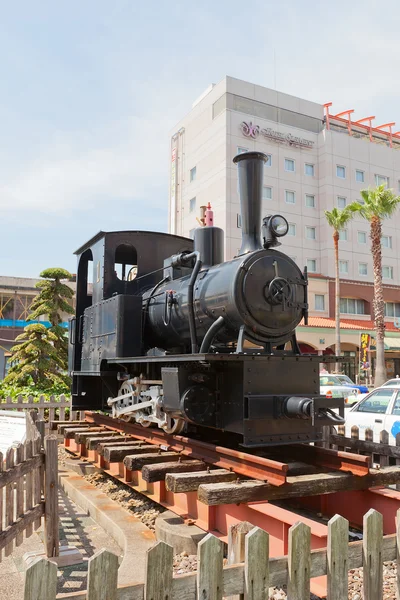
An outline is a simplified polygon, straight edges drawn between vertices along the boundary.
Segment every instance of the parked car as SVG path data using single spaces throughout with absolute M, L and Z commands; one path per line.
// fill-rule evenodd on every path
M 400 378 L 393 378 L 395 379 L 391 379 L 384 383 L 381 387 L 385 387 L 390 386 L 388 387 L 395 386 L 400 386 Z
M 351 406 L 357 403 L 360 398 L 359 397 L 360 391 L 355 387 L 351 387 L 348 385 L 343 385 L 340 381 L 336 375 L 326 374 L 328 375 L 320 375 L 320 393 L 327 396 L 334 397 L 343 397 L 347 406 Z
M 348 411 L 345 424 L 346 436 L 351 436 L 351 427 L 355 425 L 359 427 L 360 433 L 360 438 L 364 440 L 364 435 L 363 431 L 368 428 L 372 429 L 374 442 L 380 442 L 380 432 L 385 429 L 389 434 L 389 444 L 395 444 L 395 437 L 400 431 L 400 385 L 392 386 L 385 385 L 372 391 L 364 398 Z
M 337 374 L 336 376 L 343 385 L 347 385 L 353 388 L 357 388 L 362 394 L 366 394 L 370 391 L 369 390 L 367 386 L 362 384 L 355 384 L 347 375 L 341 374 Z

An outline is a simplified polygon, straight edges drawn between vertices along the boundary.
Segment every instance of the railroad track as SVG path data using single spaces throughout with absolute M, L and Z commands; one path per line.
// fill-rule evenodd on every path
M 400 467 L 389 465 L 390 460 L 400 461 L 400 448 L 367 442 L 365 448 L 361 441 L 340 436 L 330 436 L 338 446 L 351 445 L 356 452 L 369 451 L 368 456 L 349 452 L 302 445 L 250 452 L 214 444 L 182 436 L 171 436 L 158 429 L 151 429 L 91 412 L 86 412 L 84 422 L 51 422 L 51 428 L 63 435 L 65 448 L 76 456 L 95 465 L 114 478 L 181 516 L 185 521 L 228 541 L 229 527 L 241 521 L 260 527 L 269 532 L 271 556 L 287 555 L 289 527 L 300 520 L 311 528 L 311 548 L 327 547 L 328 528 L 317 518 L 304 516 L 301 511 L 306 509 L 310 515 L 322 513 L 328 517 L 338 513 L 347 518 L 353 526 L 361 530 L 363 509 L 374 508 L 384 514 L 388 534 L 395 530 L 395 518 L 400 500 L 400 493 L 383 487 L 400 482 Z M 312 581 L 312 592 L 320 596 L 325 593 L 325 583 L 318 580 Z M 381 453 L 381 468 L 372 468 L 372 453 Z
M 85 421 L 52 423 L 64 437 L 65 448 L 95 464 L 103 470 L 149 495 L 154 493 L 154 484 L 160 484 L 159 495 L 197 492 L 197 499 L 207 506 L 222 504 L 237 504 L 333 493 L 345 490 L 360 490 L 378 486 L 386 486 L 400 482 L 400 469 L 395 466 L 372 468 L 371 457 L 353 453 L 300 444 L 278 449 L 281 461 L 270 457 L 277 455 L 277 450 L 273 449 L 270 456 L 265 456 L 266 450 L 251 452 L 221 446 L 178 435 L 170 435 L 158 429 L 148 428 L 118 420 L 96 413 L 86 412 Z

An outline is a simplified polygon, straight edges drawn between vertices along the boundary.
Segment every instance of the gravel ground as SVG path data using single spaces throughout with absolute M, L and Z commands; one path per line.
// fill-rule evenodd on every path
M 154 532 L 154 524 L 157 516 L 165 510 L 163 507 L 106 474 L 100 473 L 85 476 L 87 480 L 130 511 L 150 529 Z M 396 600 L 396 586 L 397 570 L 395 561 L 384 563 L 383 578 L 384 583 L 383 600 Z M 348 600 L 361 600 L 363 596 L 363 568 L 349 570 L 349 589 Z M 197 556 L 183 553 L 174 556 L 173 566 L 175 576 L 197 570 Z M 287 596 L 284 588 L 269 588 L 269 600 L 286 600 Z M 59 446 L 59 457 L 61 465 L 65 458 L 71 455 Z M 316 596 L 311 594 L 310 600 L 321 600 Z

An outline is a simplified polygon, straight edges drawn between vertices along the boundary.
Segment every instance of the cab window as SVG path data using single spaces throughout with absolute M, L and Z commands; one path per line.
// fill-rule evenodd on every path
M 396 397 L 396 399 L 393 407 L 392 414 L 396 416 L 400 416 L 400 392 L 397 392 Z
M 374 392 L 367 398 L 361 402 L 357 409 L 358 412 L 375 413 L 383 414 L 386 413 L 389 404 L 392 398 L 393 394 L 393 390 L 385 390 L 381 389 Z

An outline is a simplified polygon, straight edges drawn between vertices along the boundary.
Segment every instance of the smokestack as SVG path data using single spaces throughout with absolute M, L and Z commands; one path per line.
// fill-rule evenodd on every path
M 233 162 L 238 165 L 239 189 L 241 212 L 242 244 L 239 253 L 241 255 L 258 250 L 263 248 L 261 241 L 261 211 L 263 179 L 264 164 L 268 157 L 262 152 L 252 151 L 254 152 L 244 152 L 234 157 Z

